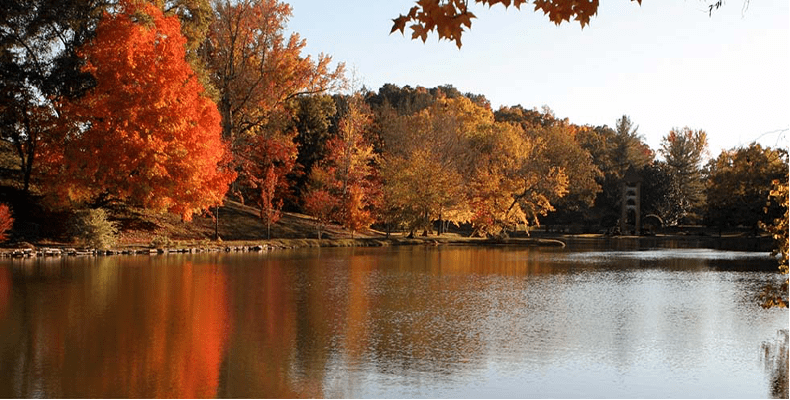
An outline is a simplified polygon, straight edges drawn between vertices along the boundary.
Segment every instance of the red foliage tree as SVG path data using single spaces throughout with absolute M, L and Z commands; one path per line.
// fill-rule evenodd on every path
M 310 189 L 303 195 L 303 208 L 306 213 L 312 216 L 316 219 L 316 227 L 319 240 L 320 239 L 327 223 L 329 223 L 336 207 L 336 200 L 327 189 Z
M 165 17 L 160 9 L 147 1 L 120 0 L 113 14 L 106 14 L 97 29 L 96 37 L 78 52 L 86 61 L 83 69 L 96 77 L 96 87 L 78 100 L 62 102 L 61 134 L 45 146 L 43 171 L 58 180 L 54 186 L 58 197 L 66 201 L 100 203 L 118 200 L 156 210 L 179 213 L 185 221 L 194 213 L 221 202 L 234 176 L 225 166 L 229 158 L 226 144 L 221 141 L 220 117 L 215 103 L 203 94 L 204 90 L 185 58 L 185 38 L 181 35 L 179 19 L 175 16 Z
M 245 150 L 236 154 L 236 164 L 239 168 L 238 188 L 235 193 L 243 202 L 247 200 L 255 203 L 260 211 L 260 217 L 267 225 L 267 232 L 270 232 L 271 225 L 279 220 L 284 199 L 291 197 L 291 183 L 287 177 L 295 170 L 298 148 L 292 139 L 297 132 L 287 131 L 283 134 L 278 132 L 262 134 L 247 138 L 243 145 Z
M 9 238 L 7 233 L 13 226 L 14 220 L 9 206 L 5 204 L 0 204 L 0 242 L 5 241 Z

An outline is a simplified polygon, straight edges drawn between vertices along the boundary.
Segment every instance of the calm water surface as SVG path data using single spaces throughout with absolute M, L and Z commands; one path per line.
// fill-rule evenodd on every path
M 259 254 L 9 260 L 0 264 L 0 397 L 291 397 L 616 398 L 620 397 L 745 398 L 772 397 L 775 374 L 764 367 L 763 346 L 788 326 L 788 310 L 762 310 L 754 299 L 765 283 L 777 279 L 774 261 L 765 254 L 692 249 L 621 250 L 440 247 L 399 247 L 352 249 L 307 249 Z

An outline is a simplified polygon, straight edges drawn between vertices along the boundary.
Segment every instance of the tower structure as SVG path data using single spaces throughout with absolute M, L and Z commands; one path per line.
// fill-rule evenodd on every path
M 635 235 L 639 235 L 641 230 L 641 177 L 633 168 L 629 168 L 623 179 L 621 204 L 622 203 L 620 223 L 620 230 L 621 234 L 626 234 L 631 232 Z M 633 220 L 633 224 L 629 223 Z M 633 230 L 629 229 L 633 226 Z

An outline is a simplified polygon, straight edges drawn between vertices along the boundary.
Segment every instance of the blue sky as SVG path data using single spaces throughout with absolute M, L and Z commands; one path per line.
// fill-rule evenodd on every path
M 478 17 L 463 38 L 463 48 L 430 35 L 425 45 L 399 33 L 390 35 L 391 20 L 414 5 L 412 0 L 361 1 L 357 0 L 323 1 L 292 0 L 293 15 L 287 27 L 307 40 L 307 54 L 326 53 L 356 71 L 356 77 L 368 88 L 377 89 L 386 83 L 431 87 L 450 83 L 461 91 L 486 95 L 494 107 L 520 104 L 527 108 L 550 106 L 558 117 L 569 117 L 572 123 L 614 126 L 618 117 L 629 114 L 652 149 L 658 149 L 661 139 L 671 128 L 687 126 L 708 132 L 711 156 L 716 157 L 720 151 L 757 140 L 764 145 L 788 147 L 790 119 L 790 3 L 786 0 L 755 0 L 743 11 L 743 0 L 731 0 L 709 17 L 703 0 L 643 0 L 642 6 L 627 0 L 606 0 L 588 26 L 582 30 L 576 22 L 555 27 L 546 17 L 524 6 L 521 10 L 475 6 L 472 10 Z

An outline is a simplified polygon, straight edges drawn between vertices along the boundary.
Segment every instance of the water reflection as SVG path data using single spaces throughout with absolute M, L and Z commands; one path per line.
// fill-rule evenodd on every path
M 176 268 L 156 263 L 143 267 L 133 261 L 118 259 L 85 259 L 72 265 L 45 260 L 15 269 L 11 316 L 3 321 L 2 355 L 0 362 L 0 395 L 4 397 L 214 397 L 217 393 L 218 376 L 225 347 L 224 341 L 229 324 L 224 271 L 215 265 L 198 265 L 187 262 Z
M 773 398 L 787 398 L 790 394 L 788 387 L 788 329 L 778 331 L 776 339 L 768 342 L 763 343 L 762 348 L 763 352 L 762 357 L 766 371 L 768 372 L 770 381 L 770 393 Z
M 297 386 L 294 380 L 298 379 L 291 367 L 296 355 L 298 327 L 297 321 L 311 316 L 299 314 L 294 274 L 283 266 L 283 260 L 273 259 L 263 264 L 248 261 L 249 265 L 233 264 L 231 281 L 234 329 L 230 337 L 230 347 L 223 373 L 223 386 L 219 394 L 223 397 L 239 398 L 250 397 L 304 397 L 321 397 L 320 377 L 301 378 Z M 309 365 L 313 362 L 303 358 L 301 362 Z M 307 370 L 321 372 L 320 368 Z M 310 356 L 321 352 L 310 352 Z
M 0 321 L 3 321 L 6 317 L 9 311 L 11 298 L 12 281 L 10 269 L 6 268 L 0 268 Z
M 787 322 L 787 311 L 761 309 L 752 298 L 773 275 L 727 268 L 727 261 L 759 266 L 767 260 L 741 255 L 704 254 L 604 252 L 580 253 L 556 249 L 407 247 L 386 249 L 326 249 L 238 255 L 206 255 L 25 261 L 0 266 L 0 397 L 17 397 L 649 397 L 758 397 L 768 395 L 769 379 L 757 359 L 761 343 Z

